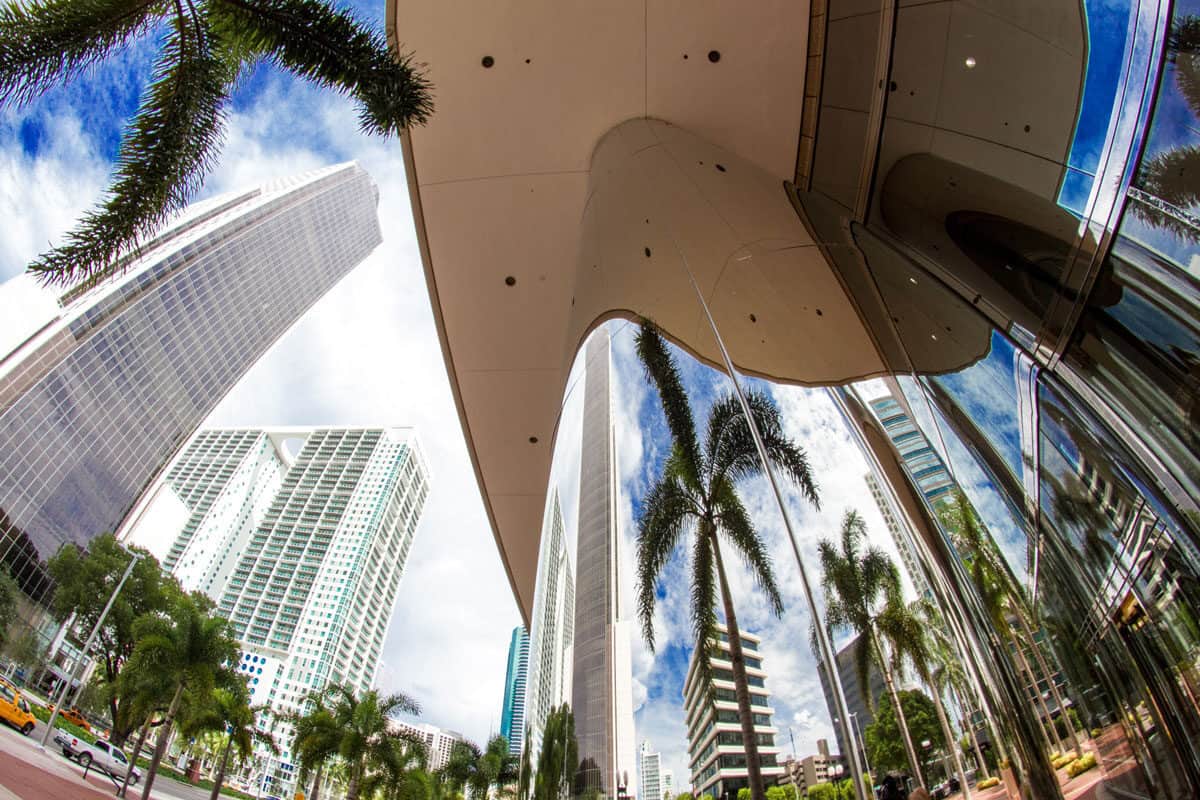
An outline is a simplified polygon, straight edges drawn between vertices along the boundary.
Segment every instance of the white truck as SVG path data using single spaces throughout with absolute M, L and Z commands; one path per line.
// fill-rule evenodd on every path
M 60 746 L 63 754 L 67 758 L 75 760 L 86 769 L 90 766 L 100 770 L 117 780 L 123 780 L 129 763 L 124 753 L 104 739 L 99 739 L 90 744 L 85 740 L 63 732 L 57 732 L 53 741 Z M 130 784 L 137 784 L 142 774 L 135 767 L 130 777 Z

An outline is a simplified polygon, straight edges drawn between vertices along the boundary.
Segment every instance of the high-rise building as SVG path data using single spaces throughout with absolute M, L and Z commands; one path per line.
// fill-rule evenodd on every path
M 523 625 L 513 628 L 507 662 L 504 695 L 501 720 L 501 733 L 508 743 L 510 753 L 517 755 L 521 752 L 525 730 L 527 676 L 529 663 L 530 645 L 529 636 Z
M 900 556 L 906 573 L 912 582 L 917 596 L 929 600 L 933 600 L 933 595 L 920 564 L 911 535 L 902 528 L 901 518 L 888 497 L 879 481 L 873 473 L 867 473 L 864 478 Z
M 20 320 L 21 331 L 0 331 L 0 400 L 0 556 L 27 594 L 40 601 L 50 587 L 42 562 L 66 541 L 84 545 L 99 533 L 116 531 L 131 508 L 176 451 L 243 374 L 308 309 L 381 242 L 375 185 L 360 167 L 347 163 L 191 205 L 174 224 L 96 277 L 53 296 L 32 289 L 24 275 L 0 287 L 0 320 Z
M 661 754 L 652 750 L 651 743 L 646 739 L 642 744 L 639 751 L 639 775 L 638 784 L 643 800 L 661 800 L 663 795 L 663 772 Z
M 827 739 L 817 739 L 818 752 L 797 760 L 793 759 L 789 761 L 789 777 L 803 797 L 807 797 L 809 789 L 819 784 L 833 782 L 845 776 L 841 757 L 829 753 Z
M 665 800 L 674 800 L 675 795 L 674 772 L 668 768 L 662 768 L 661 773 L 662 792 L 660 796 Z
M 887 435 L 901 457 L 905 467 L 912 479 L 931 506 L 936 507 L 952 499 L 956 484 L 942 459 L 924 434 L 913 421 L 895 397 L 887 395 L 870 401 L 870 405 Z
M 873 710 L 880 697 L 886 693 L 886 683 L 882 673 L 873 659 L 869 662 L 868 675 L 868 685 L 865 690 L 860 684 L 857 669 L 858 648 L 864 643 L 860 636 L 856 636 L 836 652 L 836 663 L 848 710 L 851 717 L 851 735 L 858 739 L 858 751 L 862 750 L 861 732 L 874 721 Z M 831 719 L 838 717 L 833 693 L 834 687 L 830 682 L 823 664 L 818 663 L 818 674 Z M 844 754 L 852 752 L 850 744 L 844 741 L 841 732 L 841 726 L 834 724 L 839 752 Z
M 287 715 L 304 708 L 307 694 L 338 682 L 360 693 L 371 688 L 399 586 L 429 488 L 429 470 L 413 432 L 405 428 L 281 429 L 201 431 L 187 446 L 121 534 L 129 541 L 167 551 L 167 560 L 188 589 L 201 589 L 218 602 L 218 613 L 229 620 L 242 649 L 237 671 L 248 678 L 252 702 L 269 706 L 265 718 L 283 744 L 280 755 L 267 758 L 266 772 L 289 786 L 296 774 Z M 294 442 L 300 448 L 293 457 L 287 450 Z
M 455 743 L 462 741 L 464 737 L 460 733 L 440 728 L 429 723 L 415 723 L 402 720 L 390 720 L 390 726 L 395 730 L 402 731 L 424 742 L 429 757 L 428 768 L 431 772 L 438 770 L 446 765 L 450 757 L 451 751 Z
M 632 669 L 629 621 L 622 619 L 620 535 L 617 526 L 616 446 L 612 420 L 610 338 L 606 329 L 594 331 L 586 346 L 585 376 L 576 561 L 576 591 L 573 656 L 572 704 L 580 763 L 575 794 L 598 793 L 614 798 L 622 785 L 627 794 L 636 795 L 636 772 L 632 699 Z
M 711 695 L 703 689 L 698 670 L 698 659 L 705 657 L 701 648 L 694 648 L 690 659 L 683 689 L 685 722 L 687 728 L 689 764 L 693 795 L 709 794 L 717 800 L 735 800 L 739 789 L 748 786 L 748 769 L 737 704 L 727 628 L 719 623 L 717 649 L 710 657 L 713 690 Z M 772 722 L 773 709 L 769 704 L 770 693 L 766 686 L 766 676 L 759 651 L 760 637 L 742 630 L 741 639 L 755 733 L 758 738 L 758 753 L 764 785 L 772 785 L 784 771 L 778 760 L 779 750 L 775 742 L 777 731 Z
M 574 575 L 567 549 L 565 527 L 558 494 L 555 490 L 551 495 L 544 521 L 535 600 L 530 661 L 526 698 L 526 721 L 532 736 L 530 743 L 537 753 L 547 718 L 553 709 L 571 700 L 574 628 Z

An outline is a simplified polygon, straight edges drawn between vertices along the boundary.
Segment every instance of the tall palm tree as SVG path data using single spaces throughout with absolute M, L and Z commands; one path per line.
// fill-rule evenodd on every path
M 135 624 L 137 644 L 134 656 L 140 667 L 161 671 L 174 685 L 174 691 L 161 725 L 144 786 L 141 800 L 149 800 L 156 773 L 163 756 L 186 690 L 191 690 L 199 694 L 213 689 L 217 684 L 225 664 L 232 663 L 237 653 L 237 644 L 230 634 L 227 622 L 221 618 L 209 616 L 201 598 L 184 595 L 177 600 L 168 617 L 143 617 Z
M 432 110 L 430 87 L 410 56 L 393 55 L 381 34 L 322 0 L 11 0 L 0 8 L 0 102 L 25 105 L 56 84 L 70 82 L 113 53 L 146 36 L 162 37 L 164 42 L 136 117 L 124 134 L 107 198 L 85 217 L 64 245 L 48 252 L 30 266 L 49 282 L 65 283 L 93 277 L 115 266 L 160 227 L 169 214 L 184 207 L 214 165 L 222 141 L 227 106 L 239 77 L 263 60 L 328 89 L 355 97 L 363 132 L 390 136 L 426 120 Z
M 990 777 L 988 768 L 982 753 L 974 727 L 970 719 L 971 709 L 964 701 L 968 695 L 966 673 L 955 651 L 954 645 L 947 631 L 947 626 L 936 606 L 928 600 L 919 600 L 917 606 L 916 613 L 922 618 L 927 640 L 932 667 L 933 692 L 949 693 L 961 712 L 961 725 L 968 735 L 976 761 L 985 778 Z
M 391 717 L 397 713 L 419 714 L 420 709 L 416 701 L 401 693 L 382 695 L 376 690 L 369 690 L 359 697 L 350 687 L 340 684 L 331 684 L 326 691 L 326 700 L 340 734 L 338 745 L 338 754 L 344 763 L 347 773 L 346 800 L 358 800 L 364 779 L 372 767 L 395 757 L 395 748 L 398 742 L 408 741 L 408 737 L 389 725 Z
M 848 629 L 859 635 L 860 644 L 856 651 L 856 668 L 860 689 L 870 704 L 869 677 L 870 664 L 873 660 L 882 672 L 903 740 L 907 757 L 917 782 L 924 787 L 920 766 L 895 685 L 894 667 L 895 659 L 887 656 L 882 645 L 879 616 L 892 604 L 902 603 L 899 574 L 895 565 L 883 550 L 865 545 L 867 536 L 865 524 L 855 511 L 849 509 L 844 516 L 838 544 L 822 538 L 818 546 L 822 572 L 822 584 L 826 601 L 826 625 L 829 630 Z
M 307 698 L 306 711 L 292 718 L 293 735 L 292 750 L 299 762 L 301 782 L 311 773 L 313 778 L 308 797 L 312 800 L 319 800 L 324 770 L 329 761 L 337 755 L 340 742 L 340 731 L 333 715 L 325 703 L 324 692 L 310 692 Z
M 722 538 L 743 557 L 776 616 L 783 612 L 771 559 L 738 494 L 738 483 L 762 474 L 763 466 L 752 429 L 736 396 L 719 397 L 709 411 L 705 442 L 701 446 L 679 371 L 655 324 L 643 319 L 635 342 L 646 375 L 656 386 L 672 440 L 672 449 L 660 476 L 643 501 L 638 534 L 638 609 L 647 646 L 654 649 L 653 617 L 658 577 L 687 533 L 693 533 L 692 618 L 696 646 L 710 653 L 717 638 L 715 609 L 718 591 L 725 618 L 750 791 L 753 800 L 763 800 L 765 795 L 739 628 L 720 545 Z M 818 493 L 803 450 L 785 435 L 779 410 L 767 394 L 752 391 L 745 397 L 772 467 L 795 484 L 811 503 L 818 505 Z M 711 689 L 712 670 L 708 657 L 697 658 L 698 673 L 704 687 Z
M 548 714 L 542 735 L 541 748 L 538 755 L 533 788 L 534 800 L 561 800 L 571 795 L 571 785 L 578 761 L 578 744 L 575 734 L 573 712 L 566 702 Z
M 252 706 L 249 701 L 249 694 L 243 680 L 236 680 L 230 688 L 218 687 L 200 699 L 197 710 L 181 721 L 180 730 L 184 735 L 194 735 L 205 732 L 214 732 L 222 735 L 223 741 L 216 774 L 214 778 L 210 800 L 218 800 L 223 786 L 231 754 L 236 753 L 238 764 L 242 763 L 253 754 L 255 743 L 260 743 L 273 753 L 277 753 L 278 749 L 273 735 L 258 728 L 258 715 L 269 707 L 264 705 Z
M 117 793 L 121 797 L 125 797 L 132 779 L 134 766 L 141 755 L 152 727 L 161 724 L 174 692 L 173 676 L 144 662 L 147 654 L 136 650 L 130 656 L 128 667 L 120 672 L 116 686 L 131 719 L 141 720 L 135 747 L 133 748 L 122 784 Z
M 936 664 L 931 645 L 931 635 L 928 629 L 928 618 L 924 616 L 921 601 L 907 607 L 898 592 L 890 595 L 877 621 L 881 636 L 888 644 L 893 655 L 892 666 L 897 675 L 902 677 L 903 658 L 911 662 L 919 678 L 929 689 L 948 752 L 961 785 L 964 798 L 970 800 L 971 794 L 954 734 L 948 719 L 934 673 Z

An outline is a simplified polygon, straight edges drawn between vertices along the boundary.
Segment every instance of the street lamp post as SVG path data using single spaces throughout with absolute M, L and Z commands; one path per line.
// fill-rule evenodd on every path
M 104 623 L 122 588 L 141 556 L 136 553 L 131 553 L 131 558 L 121 578 L 116 585 L 85 643 L 81 652 L 81 656 L 76 664 L 72 674 L 60 691 L 39 746 L 44 750 L 51 734 L 54 729 L 54 724 L 73 682 L 80 679 L 80 674 L 84 665 Z
M 857 718 L 857 712 L 850 712 L 849 715 L 851 723 L 852 735 L 857 731 L 858 745 L 860 747 L 866 772 L 869 777 L 871 769 L 861 729 L 859 726 Z

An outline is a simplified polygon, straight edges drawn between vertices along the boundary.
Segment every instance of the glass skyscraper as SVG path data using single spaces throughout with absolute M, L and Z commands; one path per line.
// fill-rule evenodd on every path
M 525 730 L 525 722 L 527 695 L 527 684 L 530 650 L 530 638 L 523 625 L 513 629 L 507 662 L 500 734 L 507 740 L 510 753 L 519 755 L 522 748 Z
M 526 689 L 525 718 L 533 739 L 525 744 L 538 752 L 545 723 L 551 712 L 564 703 L 570 703 L 573 660 L 575 576 L 567 549 L 565 525 L 558 493 L 554 491 L 551 495 L 543 527 L 542 541 L 530 651 L 529 677 Z
M 356 164 L 331 167 L 193 205 L 171 226 L 101 275 L 58 296 L 0 360 L 0 555 L 26 593 L 40 600 L 50 587 L 41 563 L 66 541 L 82 545 L 101 532 L 115 532 L 141 493 L 229 389 L 298 318 L 381 242 L 375 184 Z

